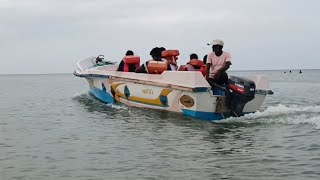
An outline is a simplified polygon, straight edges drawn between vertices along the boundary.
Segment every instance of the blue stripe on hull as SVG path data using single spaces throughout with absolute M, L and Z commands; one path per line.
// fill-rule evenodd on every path
M 112 95 L 107 92 L 101 90 L 95 87 L 91 87 L 90 89 L 90 93 L 97 98 L 102 101 L 106 103 L 114 103 L 115 101 Z
M 204 120 L 211 121 L 220 120 L 224 119 L 222 115 L 220 114 L 222 113 L 206 112 L 196 111 L 184 109 L 182 109 L 183 113 L 183 115 L 188 116 L 194 117 L 197 118 Z

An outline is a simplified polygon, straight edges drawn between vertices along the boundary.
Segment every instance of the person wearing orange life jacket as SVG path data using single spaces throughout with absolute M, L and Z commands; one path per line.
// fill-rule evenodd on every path
M 202 65 L 204 65 L 204 63 L 200 60 L 198 58 L 197 54 L 194 54 L 194 53 L 190 55 L 190 60 L 187 64 L 186 66 L 185 64 L 185 70 L 188 71 L 199 71 Z
M 214 85 L 213 83 L 220 85 L 223 85 L 228 83 L 228 76 L 226 72 L 226 70 L 230 68 L 231 62 L 231 57 L 230 53 L 222 51 L 224 44 L 224 43 L 221 39 L 217 39 L 212 42 L 207 44 L 212 46 L 212 52 L 208 56 L 206 64 L 207 65 L 206 70 L 206 78 L 210 85 Z
M 152 60 L 150 60 L 146 62 L 136 69 L 135 73 L 149 73 L 148 70 L 148 66 L 150 61 L 152 63 L 157 62 L 162 62 L 161 64 L 165 63 L 166 69 L 166 70 L 170 70 L 174 69 L 174 60 L 166 59 L 162 58 L 162 52 L 166 50 L 164 47 L 154 47 L 150 52 L 151 57 L 152 55 Z
M 117 71 L 124 71 L 124 63 L 123 59 L 122 59 L 118 67 Z M 135 70 L 136 68 L 134 64 L 129 64 L 129 72 L 135 72 Z M 134 52 L 130 50 L 128 50 L 125 55 L 128 56 L 134 56 Z

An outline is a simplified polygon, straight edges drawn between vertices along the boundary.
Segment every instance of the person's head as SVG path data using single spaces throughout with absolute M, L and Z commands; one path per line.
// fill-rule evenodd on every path
M 161 51 L 161 52 L 166 50 L 166 48 L 162 47 L 161 48 L 160 46 L 159 51 Z
M 222 52 L 223 46 L 219 45 L 213 45 L 212 47 L 212 51 L 216 53 L 216 54 Z
M 134 55 L 133 51 L 129 50 L 126 52 L 126 56 L 130 56 Z
M 203 58 L 203 63 L 206 64 L 207 60 L 207 56 L 209 55 L 205 55 Z
M 150 51 L 150 54 L 153 59 L 157 57 L 159 57 L 158 50 L 159 52 L 158 47 L 156 47 L 154 48 Z
M 158 48 L 160 47 L 158 47 L 153 48 L 150 52 L 150 54 L 154 60 L 161 60 L 162 56 L 162 54 L 161 56 L 162 51 L 167 50 L 163 47 Z
M 207 44 L 212 46 L 212 51 L 215 52 L 216 55 L 220 55 L 219 54 L 221 55 L 223 51 L 222 51 L 224 44 L 224 42 L 222 40 L 218 39 L 215 40 L 214 39 L 212 43 L 209 43 Z
M 190 60 L 193 59 L 198 59 L 198 55 L 194 53 L 190 55 Z

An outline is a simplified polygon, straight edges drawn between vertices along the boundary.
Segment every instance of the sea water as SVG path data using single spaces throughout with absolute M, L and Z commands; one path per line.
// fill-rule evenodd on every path
M 206 122 L 173 113 L 135 108 L 118 105 L 103 104 L 88 94 L 88 86 L 85 80 L 76 77 L 70 74 L 58 75 L 0 75 L 0 179 L 39 180 L 50 179 L 81 179 L 85 180 L 112 179 L 269 179 L 319 179 L 320 175 L 320 70 L 302 70 L 301 74 L 296 70 L 283 70 L 281 71 L 233 71 L 228 73 L 241 76 L 246 75 L 264 74 L 270 77 L 270 87 L 275 94 L 267 97 L 260 111 L 240 118 L 230 118 L 217 123 Z

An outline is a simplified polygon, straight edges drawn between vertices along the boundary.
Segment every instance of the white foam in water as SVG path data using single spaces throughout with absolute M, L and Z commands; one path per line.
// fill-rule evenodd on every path
M 79 92 L 78 92 L 73 95 L 73 98 L 76 97 L 83 95 L 85 95 L 89 94 L 88 91 L 84 90 Z
M 110 104 L 106 104 L 106 105 L 111 107 L 112 108 L 119 110 L 126 110 L 129 108 L 127 107 L 122 105 Z
M 255 123 L 272 123 L 293 124 L 309 124 L 314 126 L 315 128 L 320 129 L 320 106 L 313 106 L 303 107 L 295 105 L 291 106 L 287 106 L 280 104 L 276 106 L 274 106 L 268 107 L 265 111 L 248 114 L 242 117 L 234 118 L 234 117 L 221 121 L 222 122 L 232 122 Z

